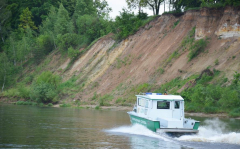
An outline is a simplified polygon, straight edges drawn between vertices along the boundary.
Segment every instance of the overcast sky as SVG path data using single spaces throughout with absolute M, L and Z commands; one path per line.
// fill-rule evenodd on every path
M 110 17 L 114 19 L 118 14 L 119 17 L 120 13 L 118 12 L 122 11 L 122 8 L 127 8 L 127 4 L 125 0 L 105 0 L 108 2 L 109 6 L 110 7 L 112 8 L 112 12 L 110 12 Z M 147 12 L 149 16 L 153 15 L 152 10 L 146 9 L 142 10 L 146 13 Z M 134 13 L 137 14 L 138 10 L 135 10 Z

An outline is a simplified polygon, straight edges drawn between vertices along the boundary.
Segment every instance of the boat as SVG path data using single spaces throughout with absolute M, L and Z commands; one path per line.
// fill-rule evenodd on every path
M 132 111 L 126 112 L 129 114 L 130 120 L 132 124 L 139 124 L 144 126 L 156 133 L 182 133 L 186 134 L 191 133 L 191 134 L 198 133 L 198 128 L 200 124 L 200 122 L 193 119 L 187 118 L 185 118 L 184 113 L 184 99 L 179 95 L 163 95 L 160 93 L 142 93 L 138 95 L 136 95 L 137 99 L 136 103 Z

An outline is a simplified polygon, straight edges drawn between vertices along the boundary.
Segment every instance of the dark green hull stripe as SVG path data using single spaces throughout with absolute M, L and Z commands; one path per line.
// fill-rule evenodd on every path
M 160 128 L 160 122 L 158 121 L 152 121 L 147 119 L 132 115 L 129 114 L 130 119 L 132 124 L 138 124 L 142 125 L 155 132 L 156 132 L 156 130 Z
M 200 122 L 195 122 L 193 129 L 198 130 L 198 128 L 200 124 Z

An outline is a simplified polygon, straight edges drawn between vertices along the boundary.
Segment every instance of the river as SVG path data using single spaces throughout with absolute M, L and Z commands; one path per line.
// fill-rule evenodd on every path
M 112 148 L 129 149 L 127 148 L 140 149 L 162 148 L 173 149 L 208 148 L 215 149 L 240 149 L 240 120 L 232 119 L 205 118 L 197 117 L 191 117 L 202 122 L 199 130 L 199 134 L 179 137 L 171 137 L 165 134 L 156 134 L 145 128 L 143 126 L 137 125 L 131 126 L 129 118 L 125 111 L 105 110 L 81 109 L 73 108 L 54 108 L 30 106 L 0 105 L 0 148 Z

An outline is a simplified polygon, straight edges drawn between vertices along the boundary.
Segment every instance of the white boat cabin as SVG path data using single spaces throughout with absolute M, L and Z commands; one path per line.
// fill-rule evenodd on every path
M 163 95 L 159 93 L 145 93 L 147 94 L 140 95 L 136 95 L 137 97 L 137 101 L 134 110 L 137 114 L 138 116 L 149 119 L 154 120 L 161 121 L 161 128 L 181 128 L 185 126 L 183 126 L 184 116 L 184 99 L 179 95 Z

